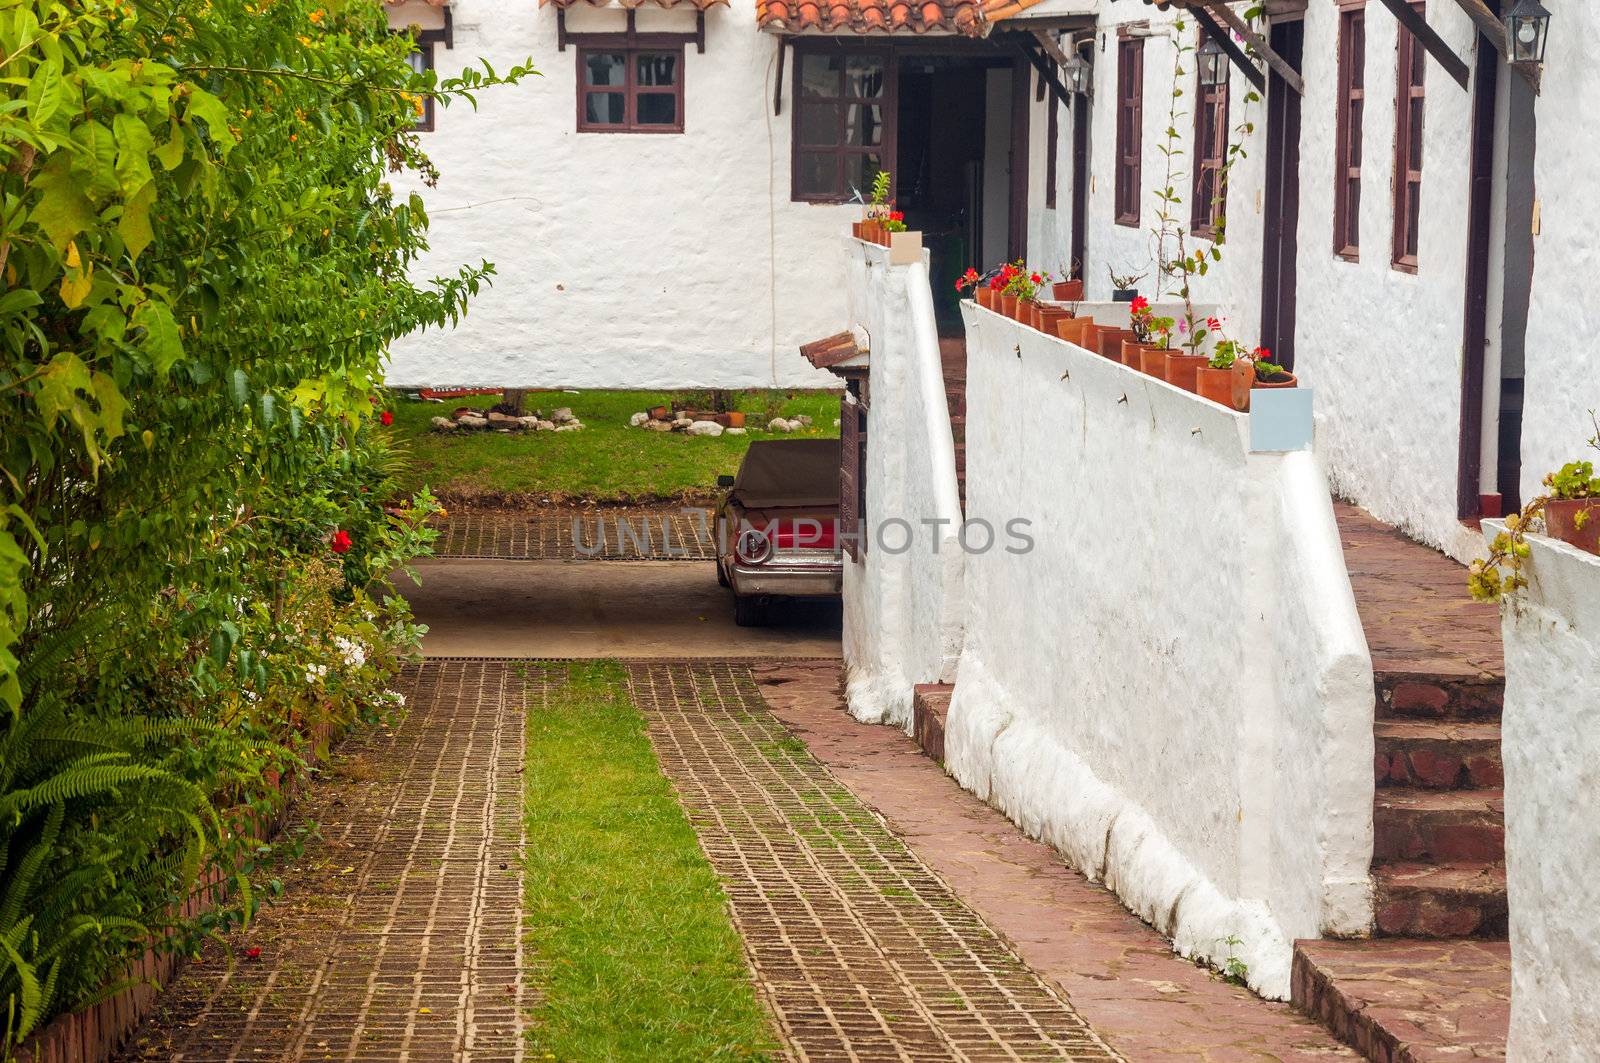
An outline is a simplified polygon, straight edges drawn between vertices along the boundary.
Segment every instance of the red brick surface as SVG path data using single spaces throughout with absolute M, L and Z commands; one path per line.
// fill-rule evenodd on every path
M 1049 846 L 1026 838 L 1010 821 L 958 786 L 904 734 L 888 727 L 859 724 L 843 711 L 836 664 L 772 664 L 756 669 L 765 698 L 777 714 L 858 798 L 877 809 L 914 852 L 1013 946 L 1029 967 L 1064 990 L 1077 1011 L 1130 1061 L 1320 1061 L 1357 1058 L 1317 1025 L 1283 1005 L 1267 1002 L 1174 955 L 1166 940 L 1127 911 L 1113 895 L 1066 866 Z
M 1388 940 L 1367 942 L 1312 941 L 1298 942 L 1293 973 L 1295 1003 L 1325 1021 L 1370 1059 L 1384 1063 L 1444 1063 L 1456 1061 L 1504 1059 L 1510 1000 L 1510 950 L 1506 942 Z
M 944 757 L 945 722 L 947 718 L 954 685 L 946 684 L 920 684 L 914 687 L 913 710 L 913 736 L 924 754 L 937 762 L 943 763 Z

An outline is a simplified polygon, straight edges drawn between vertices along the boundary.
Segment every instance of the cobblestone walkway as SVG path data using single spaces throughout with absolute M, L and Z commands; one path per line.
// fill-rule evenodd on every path
M 711 515 L 704 507 L 616 507 L 600 509 L 555 508 L 519 510 L 456 507 L 435 524 L 441 534 L 434 548 L 441 558 L 481 558 L 523 560 L 711 560 L 713 555 L 710 537 Z
M 344 745 L 327 775 L 306 797 L 296 819 L 321 823 L 321 835 L 287 879 L 290 891 L 235 942 L 235 962 L 218 946 L 184 969 L 122 1058 L 129 1060 L 513 1061 L 523 1059 L 522 1012 L 521 770 L 527 681 L 509 663 L 439 661 L 408 669 L 403 681 L 411 709 L 400 727 L 362 732 Z
M 747 666 L 699 662 L 630 665 L 630 684 L 660 759 L 726 889 L 761 991 L 797 1060 L 857 1061 L 1118 1060 L 1068 1003 L 1030 970 L 875 814 L 847 791 L 765 705 Z

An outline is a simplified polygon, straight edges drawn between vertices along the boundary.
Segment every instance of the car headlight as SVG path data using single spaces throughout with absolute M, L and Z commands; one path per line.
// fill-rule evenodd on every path
M 735 552 L 740 561 L 747 564 L 761 564 L 770 557 L 773 549 L 771 540 L 762 529 L 746 528 L 739 535 L 736 541 Z

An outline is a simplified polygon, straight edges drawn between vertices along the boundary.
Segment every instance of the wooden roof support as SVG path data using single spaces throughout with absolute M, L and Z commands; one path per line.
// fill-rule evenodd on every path
M 1238 67 L 1258 92 L 1266 92 L 1266 79 L 1260 70 L 1234 41 L 1230 33 L 1218 24 L 1205 8 L 1196 6 L 1192 10 L 1198 22 L 1206 34 L 1217 43 L 1233 64 Z
M 1534 65 L 1510 62 L 1510 54 L 1505 25 L 1497 15 L 1487 7 L 1483 0 L 1456 0 L 1484 37 L 1488 39 L 1510 67 L 1528 83 L 1537 96 L 1540 91 L 1541 76 L 1539 68 Z
M 1043 50 L 1036 50 L 1031 37 L 1018 36 L 1017 45 L 1039 73 L 1057 100 L 1066 106 L 1071 107 L 1071 93 L 1062 85 Z
M 1189 6 L 1197 12 L 1201 9 L 1218 19 L 1240 35 L 1297 94 L 1304 95 L 1304 82 L 1299 73 L 1270 47 L 1268 43 L 1222 0 L 1191 0 Z
M 1065 66 L 1068 62 L 1068 57 L 1053 37 L 1044 29 L 1033 29 L 1032 34 L 1040 46 L 1054 61 L 1058 65 Z
M 1470 86 L 1470 72 L 1467 65 L 1412 6 L 1409 0 L 1380 0 L 1401 24 L 1423 45 L 1426 50 L 1465 91 Z

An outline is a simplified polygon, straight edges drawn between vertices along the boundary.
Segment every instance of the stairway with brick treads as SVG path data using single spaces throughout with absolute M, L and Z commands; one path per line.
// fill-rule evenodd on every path
M 1373 659 L 1376 688 L 1374 842 L 1375 937 L 1368 941 L 1306 941 L 1296 944 L 1292 1000 L 1372 1059 L 1392 1062 L 1503 1057 L 1510 1002 L 1500 721 L 1504 679 L 1498 609 L 1474 603 L 1466 593 L 1464 568 L 1443 555 L 1419 545 L 1351 505 L 1335 504 L 1353 589 Z
M 964 337 L 945 337 L 940 339 L 940 354 L 954 447 L 959 492 L 964 509 L 966 478 L 966 453 L 965 436 L 967 351 Z

